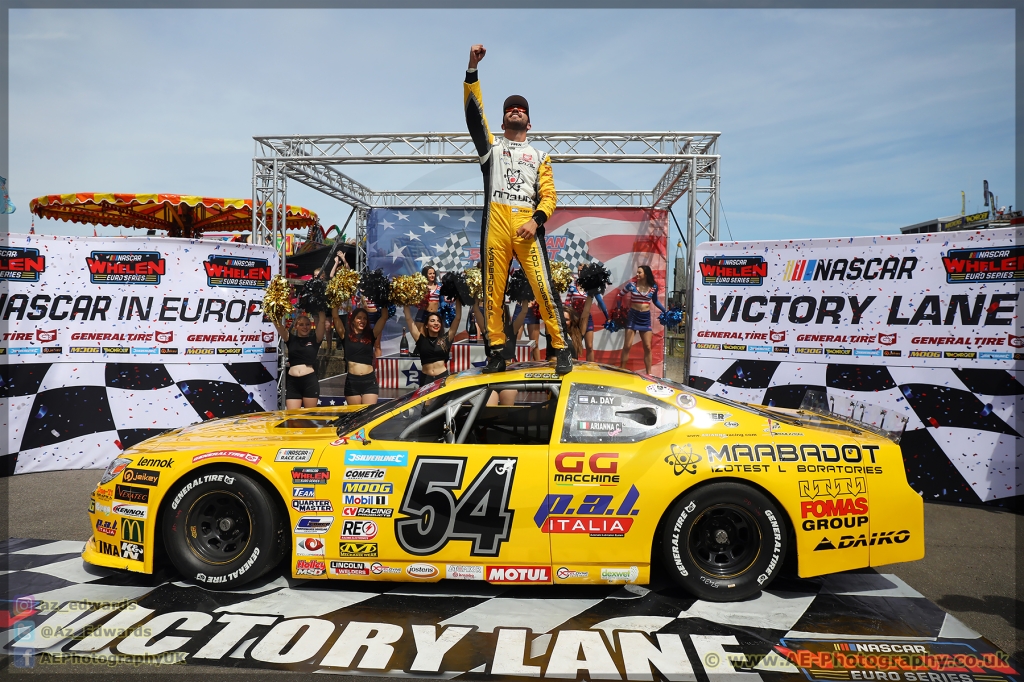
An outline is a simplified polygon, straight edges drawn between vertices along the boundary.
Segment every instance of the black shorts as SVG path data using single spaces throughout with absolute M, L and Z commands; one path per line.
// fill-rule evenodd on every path
M 436 376 L 429 375 L 421 371 L 420 370 L 418 384 L 421 386 L 427 385 L 436 381 L 451 376 L 447 370 Z
M 355 396 L 367 394 L 379 394 L 379 387 L 375 370 L 370 373 L 365 375 L 359 376 L 348 374 L 346 376 L 344 391 L 344 396 Z
M 286 385 L 286 399 L 319 398 L 320 392 L 319 381 L 315 372 L 303 376 L 297 377 L 287 374 Z

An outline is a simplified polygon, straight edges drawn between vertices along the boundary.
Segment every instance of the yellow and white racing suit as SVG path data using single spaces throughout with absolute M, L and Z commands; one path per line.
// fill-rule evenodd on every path
M 501 320 L 509 267 L 513 254 L 518 259 L 531 286 L 554 349 L 567 348 L 560 301 L 552 283 L 542 224 L 552 215 L 557 203 L 550 161 L 547 154 L 539 151 L 526 142 L 517 142 L 490 134 L 484 111 L 477 70 L 467 70 L 464 85 L 464 105 L 468 129 L 478 151 L 484 184 L 484 205 L 481 236 L 481 253 L 486 323 L 484 327 L 485 339 L 491 349 L 503 347 L 507 339 Z M 521 238 L 515 232 L 532 218 L 539 226 L 533 238 Z

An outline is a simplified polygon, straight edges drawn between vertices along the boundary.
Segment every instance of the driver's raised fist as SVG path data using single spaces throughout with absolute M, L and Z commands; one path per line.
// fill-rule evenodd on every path
M 476 68 L 477 64 L 483 59 L 486 53 L 486 48 L 481 44 L 476 44 L 471 47 L 470 53 L 469 64 L 470 69 Z

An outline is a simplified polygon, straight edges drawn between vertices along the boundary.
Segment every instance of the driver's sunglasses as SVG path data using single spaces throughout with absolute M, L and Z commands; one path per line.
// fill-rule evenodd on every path
M 505 108 L 505 113 L 507 114 L 514 111 L 518 111 L 524 114 L 526 114 L 527 113 L 525 108 L 517 106 L 513 106 L 506 109 Z

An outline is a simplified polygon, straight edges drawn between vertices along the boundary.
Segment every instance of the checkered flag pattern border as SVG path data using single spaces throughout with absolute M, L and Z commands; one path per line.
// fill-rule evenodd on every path
M 652 679 L 622 674 L 625 641 L 661 646 L 678 641 L 678 653 L 713 680 L 748 671 L 769 680 L 794 680 L 801 670 L 775 652 L 796 642 L 904 641 L 942 647 L 964 647 L 973 652 L 996 652 L 993 645 L 897 577 L 869 571 L 803 579 L 782 575 L 757 597 L 738 603 L 712 603 L 695 599 L 662 577 L 650 585 L 522 586 L 448 580 L 435 583 L 346 582 L 290 579 L 277 570 L 237 590 L 211 592 L 161 568 L 155 575 L 132 574 L 89 566 L 80 559 L 83 542 L 11 539 L 0 543 L 0 552 L 7 575 L 9 609 L 0 630 L 0 645 L 7 656 L 51 655 L 114 656 L 136 653 L 153 635 L 110 634 L 172 619 L 188 618 L 187 636 L 176 640 L 175 651 L 185 654 L 185 664 L 290 670 L 408 677 L 418 656 L 412 628 L 461 634 L 431 669 L 418 671 L 442 679 L 532 679 L 543 669 L 552 674 L 567 655 L 559 640 L 585 640 L 588 666 L 605 666 L 605 671 L 586 670 L 585 679 Z M 345 628 L 376 628 L 389 642 L 387 659 L 371 663 L 368 658 L 331 656 Z M 497 669 L 496 639 L 521 637 L 521 665 L 514 673 Z M 225 623 L 246 618 L 247 629 L 236 638 L 225 637 Z M 312 637 L 287 646 L 304 627 Z M 575 665 L 579 643 L 568 653 L 568 665 Z M 16 657 L 15 666 L 33 663 Z M 724 667 L 711 661 L 714 651 Z
M 7 439 L 1 472 L 7 475 L 64 469 L 103 468 L 124 449 L 162 432 L 206 420 L 275 409 L 277 401 L 277 383 L 268 367 L 260 362 L 218 364 L 86 363 L 74 365 L 68 363 L 0 365 L 0 417 Z
M 910 485 L 927 498 L 974 504 L 991 503 L 1006 506 L 1020 505 L 1024 492 L 1016 476 L 1024 450 L 1020 429 L 1024 426 L 1023 373 L 998 369 L 956 368 L 918 368 L 835 363 L 819 364 L 777 361 L 720 359 L 695 357 L 689 381 L 694 388 L 742 402 L 788 408 L 798 408 L 806 390 L 811 389 L 872 404 L 900 413 L 909 419 L 901 444 Z

